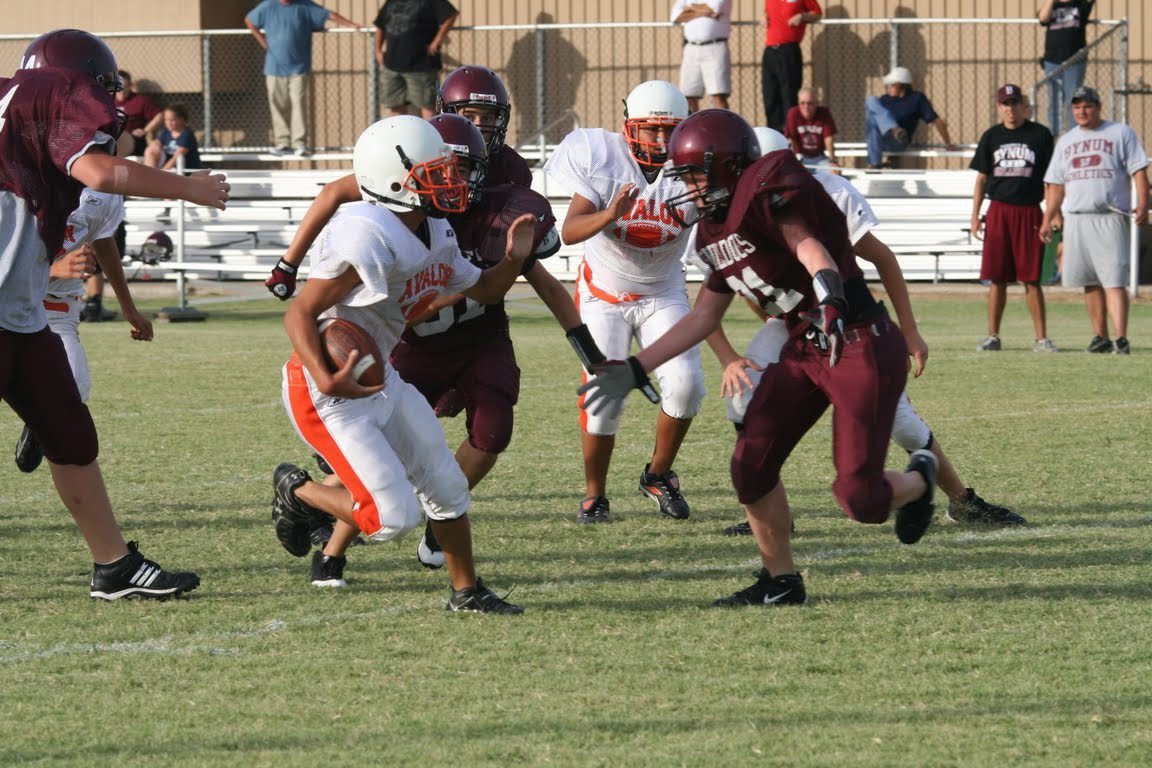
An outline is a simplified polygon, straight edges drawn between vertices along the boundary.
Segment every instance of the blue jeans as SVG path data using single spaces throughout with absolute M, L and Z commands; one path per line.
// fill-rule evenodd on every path
M 899 126 L 890 113 L 881 103 L 878 97 L 872 96 L 866 98 L 865 105 L 865 118 L 868 165 L 877 166 L 882 162 L 884 152 L 901 151 L 907 149 L 909 142 L 902 142 L 897 140 L 892 136 L 891 131 Z
M 1049 128 L 1056 137 L 1072 127 L 1073 123 L 1069 107 L 1069 101 L 1072 95 L 1085 81 L 1086 61 L 1069 66 L 1060 76 L 1048 82 L 1048 94 L 1049 98 L 1048 111 Z M 1041 63 L 1046 76 L 1061 65 L 1046 60 Z

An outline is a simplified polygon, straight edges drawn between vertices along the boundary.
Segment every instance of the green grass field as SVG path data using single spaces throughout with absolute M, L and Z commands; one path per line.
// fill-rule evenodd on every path
M 1152 764 L 1152 510 L 1149 503 L 1152 431 L 1152 314 L 1146 301 L 1133 307 L 1131 358 L 1083 353 L 1091 332 L 1075 295 L 1050 301 L 1050 334 L 1065 353 L 1034 355 L 1022 297 L 1011 295 L 1000 354 L 973 351 L 985 330 L 983 294 L 943 295 L 917 291 L 914 298 L 932 353 L 927 374 L 909 386 L 912 397 L 970 486 L 1029 518 L 1025 529 L 988 530 L 938 521 L 917 546 L 899 545 L 890 526 L 864 526 L 844 519 L 832 498 L 828 419 L 813 429 L 785 469 L 799 531 L 794 543 L 812 602 L 805 608 L 721 610 L 709 603 L 749 583 L 758 563 L 751 540 L 722 537 L 720 530 L 740 519 L 726 471 L 734 433 L 723 417 L 716 365 L 706 353 L 711 393 L 677 464 L 694 515 L 684 523 L 661 519 L 635 486 L 651 448 L 655 409 L 633 397 L 609 481 L 615 524 L 580 528 L 573 520 L 583 487 L 575 404 L 578 365 L 555 324 L 533 300 L 514 301 L 513 331 L 524 375 L 514 443 L 474 495 L 473 518 L 480 573 L 527 612 L 511 618 L 448 614 L 446 574 L 418 567 L 415 538 L 351 550 L 345 591 L 311 588 L 306 559 L 295 560 L 278 546 L 270 525 L 271 469 L 283 459 L 314 467 L 281 410 L 279 368 L 289 349 L 274 300 L 196 305 L 211 313 L 206 324 L 159 325 L 154 344 L 130 343 L 123 322 L 81 327 L 93 368 L 92 410 L 101 432 L 101 462 L 125 533 L 165 566 L 198 569 L 204 583 L 187 601 L 100 604 L 86 597 L 90 557 L 43 469 L 26 477 L 8 461 L 0 484 L 0 765 L 318 765 L 841 766 L 1136 766 Z M 751 337 L 754 321 L 734 310 L 729 330 L 739 341 Z M 0 409 L 0 434 L 13 446 L 20 426 L 7 408 Z M 452 446 L 461 439 L 463 423 L 444 423 Z

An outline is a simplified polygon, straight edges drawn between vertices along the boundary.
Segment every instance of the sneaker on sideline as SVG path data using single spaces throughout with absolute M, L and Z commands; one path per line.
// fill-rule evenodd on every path
M 127 598 L 155 599 L 162 600 L 195 590 L 200 584 L 200 577 L 192 572 L 166 572 L 156 563 L 147 559 L 139 552 L 137 542 L 128 542 L 129 553 L 113 563 L 94 566 L 90 584 L 90 597 L 109 601 Z
M 591 496 L 583 499 L 576 519 L 578 524 L 592 524 L 609 522 L 609 517 L 610 507 L 608 499 L 602 496 Z
M 1087 348 L 1088 353 L 1106 354 L 1113 352 L 1113 344 L 1111 340 L 1103 338 L 1099 336 L 1094 336 Z
M 1033 351 L 1036 352 L 1055 353 L 1059 351 L 1055 344 L 1047 337 L 1036 340 L 1033 347 Z
M 271 154 L 277 156 L 283 156 L 289 153 L 289 147 L 285 145 L 278 145 L 270 151 Z
M 712 606 L 719 607 L 763 606 L 780 605 L 802 605 L 808 603 L 802 576 L 797 573 L 773 577 L 763 568 L 756 574 L 757 580 L 752 585 L 729 596 L 715 600 Z
M 445 557 L 432 529 L 430 521 L 426 521 L 425 531 L 419 543 L 417 553 L 418 559 L 422 566 L 429 569 L 441 569 L 445 564 Z
M 503 615 L 515 615 L 522 614 L 524 609 L 519 606 L 509 603 L 485 586 L 482 579 L 477 578 L 476 585 L 459 590 L 452 590 L 451 595 L 446 605 L 447 610 L 455 612 L 466 612 L 487 613 Z
M 342 575 L 347 562 L 346 557 L 325 555 L 322 550 L 318 550 L 313 553 L 311 568 L 311 586 L 341 588 L 348 586 Z
M 658 502 L 660 514 L 673 519 L 687 519 L 690 515 L 690 509 L 680 490 L 680 482 L 678 476 L 672 469 L 661 475 L 649 474 L 649 463 L 641 474 L 639 482 L 639 489 L 643 494 Z
M 299 146 L 294 149 L 293 154 L 297 157 L 302 157 L 300 158 L 308 157 L 312 154 L 305 146 Z
M 37 437 L 30 430 L 28 426 L 24 425 L 21 435 L 16 445 L 15 454 L 15 464 L 21 472 L 28 473 L 35 471 L 41 463 L 43 458 L 42 447 Z
M 1000 351 L 1002 347 L 1000 338 L 996 335 L 988 335 L 975 350 L 980 351 Z
M 934 492 L 939 466 L 938 458 L 930 450 L 920 449 L 912 452 L 906 471 L 916 471 L 921 474 L 926 484 L 926 489 L 922 496 L 905 504 L 897 512 L 895 524 L 896 535 L 902 543 L 913 544 L 919 541 L 931 524 L 935 508 L 934 499 Z
M 958 500 L 950 500 L 947 512 L 947 517 L 955 522 L 964 523 L 973 523 L 1008 527 L 1026 525 L 1026 520 L 1022 516 L 1004 507 L 986 502 L 971 488 L 967 488 L 965 497 Z

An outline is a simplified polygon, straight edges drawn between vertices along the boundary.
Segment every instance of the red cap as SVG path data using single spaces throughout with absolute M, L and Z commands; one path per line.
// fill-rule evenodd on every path
M 1019 86 L 1014 84 L 1005 84 L 997 91 L 997 103 L 1003 104 L 1010 100 L 1023 101 L 1023 94 Z

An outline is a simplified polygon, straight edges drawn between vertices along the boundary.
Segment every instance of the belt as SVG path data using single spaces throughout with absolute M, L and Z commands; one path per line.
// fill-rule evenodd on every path
M 769 45 L 764 46 L 769 49 L 777 49 L 790 46 L 799 46 L 799 43 L 793 42 L 786 43 L 779 44 Z
M 714 43 L 726 42 L 729 38 L 720 38 L 704 41 L 693 41 L 685 40 L 685 44 L 689 45 L 702 46 L 716 44 Z
M 616 304 L 638 300 L 645 297 L 639 294 L 633 294 L 628 292 L 616 293 L 609 292 L 596 286 L 592 281 L 592 275 L 590 266 L 586 261 L 583 262 L 581 271 L 584 282 L 587 287 L 590 294 L 600 300 L 612 304 Z
M 871 337 L 879 337 L 895 327 L 891 321 L 882 318 L 873 322 L 849 327 L 844 330 L 843 336 L 845 343 L 855 343 Z M 813 325 L 805 331 L 804 338 L 824 351 L 829 348 L 827 337 Z

